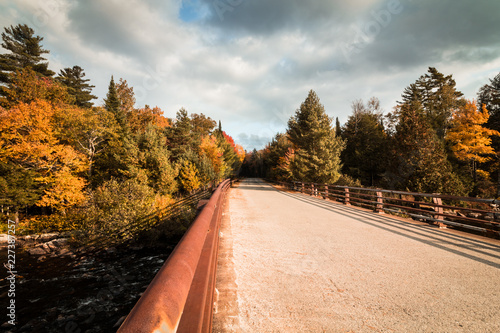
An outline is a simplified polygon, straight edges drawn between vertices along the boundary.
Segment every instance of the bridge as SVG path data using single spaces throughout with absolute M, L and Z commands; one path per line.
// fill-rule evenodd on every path
M 204 328 L 193 330 L 181 330 L 186 325 L 176 323 L 172 329 L 157 324 L 164 319 L 153 318 L 143 319 L 140 327 L 146 327 L 146 323 L 155 323 L 155 331 L 218 332 L 500 332 L 500 241 L 460 231 L 440 228 L 436 225 L 356 207 L 337 202 L 272 186 L 258 179 L 248 179 L 228 191 L 225 205 L 222 213 L 215 293 L 209 303 L 213 304 L 213 321 Z M 130 324 L 133 320 L 127 318 L 120 331 L 132 331 Z M 197 317 L 191 316 L 187 321 L 198 321 Z M 153 297 L 162 297 L 153 293 Z

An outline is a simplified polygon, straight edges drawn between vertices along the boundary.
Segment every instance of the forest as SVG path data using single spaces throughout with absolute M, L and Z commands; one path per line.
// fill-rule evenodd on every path
M 345 124 L 341 126 L 338 119 L 329 116 L 316 93 L 312 89 L 296 113 L 289 120 L 286 132 L 277 134 L 262 150 L 256 150 L 246 155 L 241 175 L 263 177 L 279 181 L 300 181 L 348 186 L 378 187 L 386 189 L 490 198 L 500 197 L 500 73 L 481 86 L 476 99 L 466 99 L 458 89 L 452 75 L 445 75 L 432 66 L 428 71 L 403 90 L 401 99 L 389 114 L 383 114 L 378 98 L 373 97 L 366 102 L 360 99 L 352 102 L 352 112 Z
M 4 27 L 0 60 L 0 203 L 2 220 L 17 220 L 27 233 L 54 230 L 102 230 L 117 222 L 126 225 L 167 207 L 177 200 L 229 177 L 240 176 L 262 177 L 282 181 L 301 181 L 492 198 L 500 196 L 500 74 L 490 79 L 478 90 L 476 99 L 466 99 L 458 89 L 452 75 L 446 75 L 432 67 L 402 91 L 401 100 L 385 115 L 377 98 L 373 97 L 366 102 L 360 99 L 352 103 L 352 112 L 344 126 L 328 114 L 313 89 L 288 122 L 287 131 L 278 134 L 261 150 L 246 153 L 222 128 L 221 124 L 203 114 L 191 113 L 181 108 L 174 119 L 166 118 L 160 108 L 147 106 L 137 108 L 133 89 L 123 77 L 116 81 L 111 76 L 106 97 L 100 104 L 92 93 L 93 86 L 82 68 L 76 65 L 62 69 L 57 74 L 49 69 L 42 43 L 43 38 L 27 25 Z
M 75 66 L 62 69 L 57 75 L 49 69 L 44 54 L 50 53 L 41 44 L 43 39 L 29 26 L 21 24 L 4 28 L 1 44 L 5 51 L 0 57 L 0 200 L 2 221 L 16 220 L 19 232 L 34 232 L 84 230 L 91 233 L 111 227 L 120 228 L 163 209 L 181 198 L 235 175 L 244 159 L 245 151 L 214 120 L 203 114 L 190 113 L 182 108 L 177 113 L 175 119 L 166 118 L 160 108 L 147 106 L 137 108 L 133 89 L 124 78 L 116 81 L 111 77 L 106 97 L 102 103 L 95 102 L 96 98 L 92 93 L 93 88 L 81 67 Z

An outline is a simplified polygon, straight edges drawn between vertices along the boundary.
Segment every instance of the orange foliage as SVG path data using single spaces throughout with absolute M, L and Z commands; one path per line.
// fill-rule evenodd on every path
M 131 112 L 127 114 L 131 130 L 135 133 L 142 131 L 144 131 L 148 124 L 152 124 L 160 128 L 164 128 L 171 127 L 171 121 L 167 118 L 163 116 L 163 111 L 159 107 L 155 107 L 152 109 L 146 105 L 145 108 L 136 109 Z
M 87 168 L 87 161 L 86 157 L 69 146 L 61 143 L 56 132 L 58 127 L 55 121 L 56 107 L 43 100 L 36 100 L 29 104 L 21 103 L 9 110 L 0 108 L 0 144 L 2 148 L 0 159 L 4 161 L 14 163 L 26 169 L 35 170 L 39 175 L 36 179 L 45 189 L 44 194 L 37 205 L 44 206 L 51 206 L 63 211 L 66 207 L 81 203 L 84 199 L 83 190 L 86 182 L 78 175 Z

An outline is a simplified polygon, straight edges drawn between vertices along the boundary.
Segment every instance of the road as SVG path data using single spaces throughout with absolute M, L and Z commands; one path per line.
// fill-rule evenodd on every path
M 217 298 L 212 332 L 500 332 L 500 242 L 455 231 L 444 230 L 425 224 L 378 214 L 301 194 L 279 191 L 259 179 L 247 179 L 229 192 L 222 223 L 217 278 Z

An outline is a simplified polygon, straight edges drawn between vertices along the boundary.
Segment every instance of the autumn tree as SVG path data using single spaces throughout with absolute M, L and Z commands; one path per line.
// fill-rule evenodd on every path
M 25 171 L 20 173 L 20 177 L 25 178 L 33 172 L 30 182 L 34 181 L 41 192 L 40 198 L 35 204 L 41 206 L 49 206 L 63 212 L 68 208 L 79 203 L 84 200 L 83 190 L 86 184 L 84 179 L 81 175 L 87 168 L 87 161 L 85 156 L 62 142 L 58 132 L 59 128 L 55 115 L 58 111 L 56 107 L 43 100 L 38 100 L 28 104 L 22 103 L 8 110 L 0 109 L 0 140 L 2 147 L 0 159 L 3 163 L 21 168 Z
M 164 130 L 172 125 L 171 121 L 163 115 L 163 111 L 158 107 L 151 108 L 151 107 L 147 105 L 143 108 L 135 109 L 131 112 L 127 114 L 128 120 L 129 125 L 132 133 L 139 133 L 145 131 L 148 125 L 152 124 L 153 125 Z
M 491 155 L 495 155 L 495 151 L 491 145 L 491 137 L 500 135 L 498 131 L 487 128 L 483 126 L 489 120 L 489 114 L 484 103 L 482 110 L 478 110 L 474 101 L 468 101 L 466 105 L 460 108 L 454 113 L 452 122 L 453 126 L 446 137 L 452 144 L 452 150 L 457 158 L 462 161 L 470 162 L 470 169 L 474 179 L 474 183 L 478 182 L 475 174 L 480 173 L 486 177 L 489 175 L 483 170 L 477 170 L 478 163 L 483 163 L 492 159 Z
M 306 99 L 288 122 L 288 129 L 287 133 L 295 151 L 295 156 L 291 165 L 293 174 L 295 179 L 305 181 L 327 183 L 334 183 L 340 176 L 341 161 L 340 160 L 340 154 L 344 147 L 344 141 L 340 138 L 336 137 L 335 130 L 332 126 L 332 120 L 326 113 L 324 108 L 315 92 L 311 90 Z
M 89 84 L 90 79 L 85 79 L 85 74 L 82 68 L 78 66 L 74 66 L 71 68 L 66 68 L 62 69 L 56 78 L 56 80 L 66 86 L 70 95 L 74 97 L 74 103 L 79 107 L 89 108 L 93 106 L 92 100 L 98 98 L 91 94 L 92 90 L 95 86 Z
M 2 33 L 2 42 L 1 46 L 8 52 L 0 55 L 0 84 L 8 86 L 11 82 L 11 75 L 18 71 L 28 67 L 35 71 L 39 76 L 46 77 L 52 77 L 55 73 L 48 69 L 48 64 L 42 54 L 50 53 L 41 46 L 42 37 L 36 36 L 34 30 L 25 24 L 19 24 L 15 26 L 5 27 Z
M 181 163 L 179 175 L 179 181 L 183 189 L 188 193 L 192 193 L 201 187 L 202 184 L 200 180 L 196 166 L 190 161 L 184 158 Z
M 138 163 L 140 168 L 145 172 L 149 186 L 162 195 L 169 195 L 175 192 L 176 188 L 176 179 L 178 172 L 171 163 L 170 158 L 171 154 L 167 146 L 167 140 L 161 128 L 152 123 L 147 125 L 144 131 L 139 134 L 137 139 L 138 157 Z
M 3 106 L 8 108 L 14 106 L 20 102 L 29 104 L 30 103 L 37 100 L 44 100 L 49 102 L 54 105 L 59 104 L 65 104 L 72 103 L 73 99 L 68 93 L 67 88 L 53 79 L 48 77 L 43 77 L 30 68 L 28 67 L 17 71 L 11 77 L 11 81 L 9 85 L 3 89 L 4 98 L 3 98 L 1 103 Z
M 277 180 L 284 181 L 292 179 L 292 171 L 290 167 L 291 162 L 293 159 L 294 153 L 291 142 L 289 140 L 286 134 L 282 133 L 278 133 L 265 148 L 263 154 L 263 161 L 266 172 L 265 176 Z

